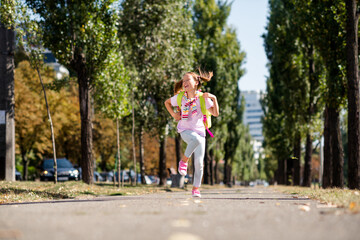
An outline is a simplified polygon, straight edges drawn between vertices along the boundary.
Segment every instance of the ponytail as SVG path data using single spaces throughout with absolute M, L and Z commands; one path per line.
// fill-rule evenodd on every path
M 201 71 L 200 67 L 199 70 L 198 68 L 199 72 L 198 78 L 202 80 L 204 82 L 209 82 L 213 76 L 213 72 L 212 71 L 210 72 L 205 72 Z M 201 84 L 201 81 L 200 82 Z

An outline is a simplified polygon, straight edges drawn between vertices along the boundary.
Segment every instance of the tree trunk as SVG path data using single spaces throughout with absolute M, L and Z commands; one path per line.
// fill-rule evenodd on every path
M 350 189 L 360 189 L 360 141 L 359 100 L 359 91 L 358 68 L 358 23 L 359 17 L 357 13 L 357 0 L 346 0 L 347 19 L 346 26 L 346 48 L 348 95 L 348 184 Z
M 231 164 L 228 163 L 226 169 L 227 176 L 226 177 L 226 183 L 227 181 L 226 185 L 229 187 L 232 187 L 232 168 Z
M 344 179 L 343 178 L 343 165 L 344 161 L 343 156 L 343 149 L 340 128 L 340 123 L 339 112 L 338 110 L 334 108 L 330 108 L 329 111 L 330 112 L 329 116 L 331 116 L 331 119 L 329 119 L 330 124 L 330 128 L 332 152 L 332 171 L 333 175 L 332 182 L 332 187 L 336 187 L 343 188 Z
M 305 157 L 304 170 L 303 181 L 302 186 L 310 187 L 311 185 L 311 161 L 313 148 L 312 147 L 312 137 L 310 133 L 307 133 L 306 142 L 306 148 Z
M 231 182 L 231 174 L 232 172 L 231 163 L 228 156 L 228 152 L 226 152 L 224 158 L 224 180 L 223 180 L 225 185 L 231 187 L 232 183 Z
M 144 156 L 144 152 L 143 135 L 143 128 L 144 127 L 140 126 L 139 137 L 139 160 L 140 164 L 141 182 L 142 184 L 146 184 L 145 177 L 145 171 Z
M 117 163 L 118 167 L 117 165 L 118 175 L 118 186 L 120 189 L 121 181 L 121 159 L 120 146 L 120 142 L 119 125 L 119 120 L 120 119 L 116 118 L 116 126 L 117 130 L 116 128 L 117 136 L 117 161 L 118 159 Z M 115 176 L 114 174 L 114 178 L 115 180 Z M 114 182 L 115 184 L 115 181 Z
M 28 179 L 28 165 L 29 161 L 28 160 L 27 155 L 26 153 L 22 153 L 22 157 L 23 169 L 23 175 L 22 177 L 24 181 L 27 181 Z
M 85 64 L 81 64 L 77 67 L 79 90 L 80 113 L 81 117 L 81 154 L 82 158 L 81 162 L 82 172 L 82 178 L 85 183 L 89 184 L 93 184 L 93 177 L 94 163 L 92 151 L 93 144 L 92 141 L 92 122 L 91 115 L 92 117 L 91 107 L 91 103 L 90 84 L 90 80 L 86 73 Z
M 224 170 L 223 175 L 224 173 L 223 180 L 224 185 L 227 185 L 228 181 L 228 173 L 227 169 L 228 163 L 228 159 L 226 158 L 224 158 L 224 167 L 223 172 Z
M 14 89 L 14 70 L 15 66 L 14 61 L 15 39 L 15 33 L 13 28 L 6 27 L 0 23 L 0 180 L 15 181 L 15 112 Z
M 54 168 L 54 182 L 56 185 L 57 181 L 57 165 L 56 154 L 55 139 L 54 135 L 53 124 L 49 108 L 47 98 L 46 91 L 44 86 L 39 68 L 38 66 L 36 69 L 36 70 L 38 74 L 43 91 L 46 105 L 47 112 L 48 118 L 50 125 L 51 135 L 53 152 Z
M 135 143 L 135 117 L 134 100 L 134 92 L 132 92 L 132 150 L 133 156 L 134 174 L 135 174 L 134 179 L 134 185 L 138 184 L 137 183 L 137 177 L 136 164 L 136 160 Z M 130 172 L 130 180 L 131 178 L 131 170 Z
M 293 185 L 298 186 L 300 185 L 300 172 L 301 154 L 301 137 L 300 132 L 297 132 L 295 137 L 294 150 L 294 155 L 295 159 L 293 159 L 293 165 L 294 169 L 293 178 Z
M 177 166 L 177 170 L 179 167 L 179 163 L 181 159 L 181 138 L 179 134 L 176 134 L 175 139 L 175 146 L 176 156 Z
M 281 159 L 278 159 L 278 168 L 276 174 L 276 176 L 278 184 L 284 184 L 286 183 L 285 176 L 285 169 L 286 169 L 285 167 L 286 163 L 285 165 L 285 160 Z
M 166 151 L 167 137 L 166 135 L 168 126 L 166 124 L 166 127 L 161 131 L 161 135 L 159 136 L 160 140 L 159 157 L 159 177 L 160 181 L 159 184 L 160 186 L 164 186 L 166 183 L 167 176 L 166 165 Z
M 294 171 L 293 162 L 294 160 L 290 157 L 285 161 L 287 162 L 286 165 L 286 185 L 292 185 L 293 181 L 293 174 L 294 176 L 293 169 Z
M 324 121 L 324 156 L 323 177 L 323 185 L 322 183 L 323 188 L 328 188 L 332 186 L 332 148 L 331 143 L 332 143 L 331 139 L 330 130 L 330 125 L 329 121 L 330 121 L 328 104 L 326 104 L 324 115 L 325 120 Z

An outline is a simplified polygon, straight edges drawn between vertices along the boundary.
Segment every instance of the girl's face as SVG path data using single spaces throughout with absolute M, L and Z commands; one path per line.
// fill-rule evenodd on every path
M 183 88 L 186 91 L 196 90 L 197 89 L 198 81 L 194 79 L 194 77 L 193 76 L 189 74 L 185 74 L 182 80 Z

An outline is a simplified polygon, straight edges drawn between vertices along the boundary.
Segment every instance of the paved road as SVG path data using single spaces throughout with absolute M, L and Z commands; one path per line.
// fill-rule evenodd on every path
M 6 205 L 0 205 L 0 239 L 113 239 L 148 239 L 171 240 L 220 239 L 273 239 L 280 240 L 299 239 L 303 240 L 320 239 L 352 239 L 360 239 L 360 214 L 349 214 L 345 209 L 328 208 L 316 201 L 275 192 L 270 188 L 256 188 L 239 188 L 203 190 L 201 199 L 191 199 L 191 192 L 172 192 L 135 196 L 123 196 L 96 198 L 95 200 L 77 200 L 59 201 L 48 203 L 41 203 Z

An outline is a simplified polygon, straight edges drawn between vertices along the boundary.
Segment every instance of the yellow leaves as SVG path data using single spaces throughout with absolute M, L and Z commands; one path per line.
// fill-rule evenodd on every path
M 360 205 L 359 205 L 355 202 L 351 202 L 349 205 L 349 210 L 352 212 L 356 213 L 360 212 Z
M 351 202 L 349 206 L 350 211 L 351 210 L 355 208 L 356 207 L 356 203 L 355 202 Z

